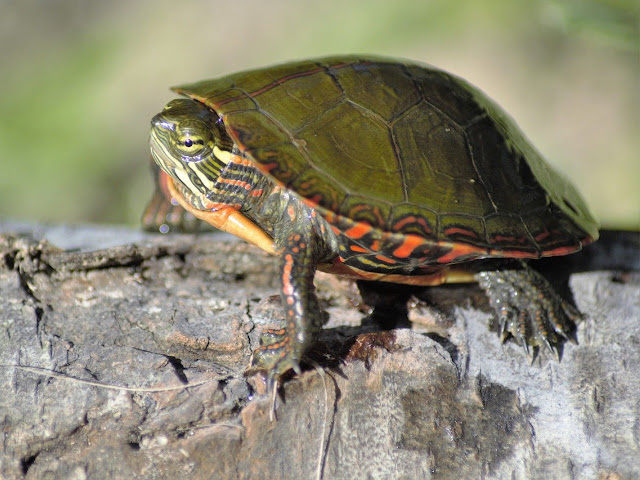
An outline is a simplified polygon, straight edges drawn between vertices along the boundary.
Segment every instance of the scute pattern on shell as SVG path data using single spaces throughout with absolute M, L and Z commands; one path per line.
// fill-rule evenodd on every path
M 299 195 L 329 220 L 344 218 L 395 234 L 418 235 L 431 243 L 473 245 L 490 256 L 538 257 L 556 252 L 567 253 L 580 249 L 582 244 L 597 238 L 597 224 L 579 194 L 567 180 L 548 166 L 507 115 L 473 86 L 454 76 L 426 65 L 375 57 L 339 57 L 296 62 L 179 87 L 174 90 L 207 104 L 222 118 L 228 133 L 242 153 L 282 185 Z

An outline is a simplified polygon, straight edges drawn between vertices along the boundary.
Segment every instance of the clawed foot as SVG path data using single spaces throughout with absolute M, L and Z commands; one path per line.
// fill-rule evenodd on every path
M 575 308 L 560 297 L 542 275 L 524 265 L 522 269 L 487 271 L 476 274 L 477 280 L 486 293 L 498 317 L 500 334 L 503 342 L 511 336 L 523 347 L 533 363 L 541 346 L 545 347 L 560 359 L 562 355 L 563 344 L 568 340 L 577 343 L 575 335 L 575 323 L 581 319 L 581 315 Z
M 249 369 L 247 371 L 248 374 L 259 372 L 266 373 L 267 394 L 272 398 L 272 406 L 270 414 L 271 420 L 275 419 L 277 393 L 280 381 L 283 375 L 292 370 L 297 374 L 301 373 L 299 354 L 297 354 L 291 343 L 291 339 L 287 334 L 286 329 L 267 329 L 260 335 L 260 346 L 254 351 Z

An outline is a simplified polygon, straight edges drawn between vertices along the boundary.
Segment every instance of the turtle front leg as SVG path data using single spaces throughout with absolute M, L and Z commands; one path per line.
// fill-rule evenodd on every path
M 316 264 L 312 242 L 299 233 L 290 233 L 286 239 L 281 253 L 280 272 L 282 283 L 280 295 L 286 318 L 285 327 L 278 329 L 268 329 L 263 332 L 260 339 L 260 346 L 254 351 L 250 370 L 266 372 L 268 389 L 272 394 L 277 388 L 279 379 L 290 369 L 300 374 L 300 362 L 307 349 L 312 343 L 326 320 L 326 315 L 321 309 L 318 302 L 313 281 L 316 269 Z
M 534 347 L 532 359 L 534 359 L 540 346 L 544 346 L 551 351 L 555 349 L 557 356 L 561 358 L 562 346 L 567 339 L 575 342 L 575 323 L 581 319 L 581 313 L 557 294 L 546 278 L 523 262 L 515 268 L 487 271 L 482 271 L 476 274 L 480 287 L 484 289 L 499 320 L 499 332 L 504 342 L 510 335 L 529 353 L 529 348 Z

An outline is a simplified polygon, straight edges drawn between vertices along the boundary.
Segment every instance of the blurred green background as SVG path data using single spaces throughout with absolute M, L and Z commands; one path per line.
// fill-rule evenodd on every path
M 153 187 L 147 168 L 149 119 L 173 96 L 167 87 L 171 85 L 208 78 L 243 69 L 309 56 L 364 52 L 407 57 L 431 63 L 467 79 L 490 95 L 514 117 L 531 140 L 556 167 L 570 175 L 606 227 L 640 227 L 640 77 L 638 1 L 614 0 L 482 0 L 364 0 L 360 1 L 218 0 L 171 1 L 117 0 L 106 2 L 79 0 L 0 0 L 0 217 L 55 222 L 104 222 L 136 224 Z

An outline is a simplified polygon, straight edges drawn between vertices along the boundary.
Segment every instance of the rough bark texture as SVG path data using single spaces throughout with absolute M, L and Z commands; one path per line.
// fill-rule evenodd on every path
M 544 351 L 531 366 L 520 348 L 510 342 L 501 347 L 496 334 L 486 327 L 491 315 L 479 290 L 472 286 L 435 289 L 430 296 L 441 305 L 437 311 L 415 300 L 408 311 L 414 328 L 381 331 L 365 320 L 366 309 L 351 282 L 319 274 L 316 282 L 321 300 L 332 317 L 312 358 L 320 365 L 285 383 L 275 422 L 269 420 L 270 405 L 260 378 L 242 375 L 262 328 L 280 319 L 275 261 L 250 246 L 214 236 L 147 237 L 124 230 L 87 228 L 72 230 L 12 226 L 23 233 L 10 235 L 6 224 L 0 240 L 0 477 L 41 479 L 134 478 L 258 479 L 263 478 L 508 478 L 640 478 L 640 274 L 602 268 L 638 269 L 640 247 L 637 235 L 608 235 L 595 247 L 555 267 L 575 271 L 569 282 L 576 304 L 587 317 L 578 327 L 579 345 L 568 344 L 560 363 Z M 82 383 L 77 379 L 121 387 L 156 389 L 143 392 Z

